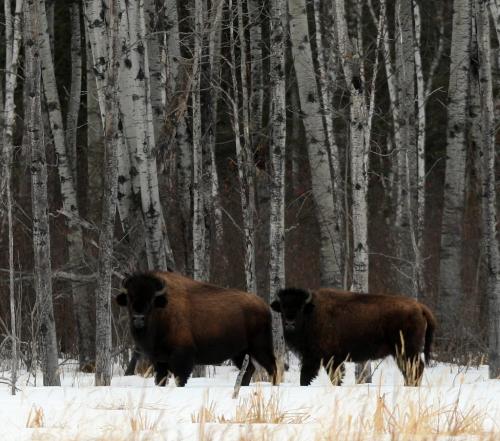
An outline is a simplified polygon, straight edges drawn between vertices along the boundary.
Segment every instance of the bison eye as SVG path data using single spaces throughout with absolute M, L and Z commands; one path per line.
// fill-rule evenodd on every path
M 281 312 L 281 306 L 279 301 L 278 300 L 274 300 L 270 305 L 272 309 L 276 312 Z
M 155 297 L 154 302 L 154 306 L 160 308 L 162 308 L 166 307 L 167 303 L 167 300 L 165 296 L 163 295 Z
M 121 293 L 117 295 L 115 299 L 118 305 L 121 306 L 126 306 L 127 304 L 127 296 L 125 293 Z

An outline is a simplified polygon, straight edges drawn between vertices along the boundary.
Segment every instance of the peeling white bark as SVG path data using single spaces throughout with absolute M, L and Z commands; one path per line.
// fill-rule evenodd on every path
M 30 169 L 31 173 L 34 267 L 34 272 L 36 299 L 36 310 L 39 341 L 38 345 L 41 359 L 44 386 L 59 386 L 60 382 L 56 331 L 52 298 L 52 285 L 48 197 L 47 192 L 47 170 L 41 113 L 41 104 L 40 100 L 41 92 L 41 61 L 39 57 L 42 34 L 38 18 L 45 13 L 38 8 L 45 6 L 35 1 L 28 1 L 25 10 L 26 14 L 25 27 L 26 40 L 25 53 L 26 85 L 29 89 L 26 127 L 28 143 L 31 151 Z
M 305 0 L 288 0 L 289 12 L 290 36 L 299 93 L 299 98 L 306 135 L 306 139 L 312 178 L 312 186 L 318 222 L 320 229 L 320 264 L 321 282 L 323 286 L 342 286 L 343 280 L 343 258 L 341 246 L 343 240 L 341 236 L 334 205 L 334 191 L 332 179 L 320 101 L 316 84 L 316 78 L 309 39 L 309 29 L 307 19 Z
M 438 309 L 443 335 L 451 336 L 455 329 L 459 306 L 463 298 L 462 269 L 462 249 L 465 191 L 465 177 L 467 142 L 466 138 L 467 104 L 467 96 L 469 77 L 471 29 L 471 0 L 455 0 L 453 8 L 453 23 L 450 60 L 450 72 L 448 96 L 448 118 L 444 194 L 441 230 L 440 279 L 440 291 Z

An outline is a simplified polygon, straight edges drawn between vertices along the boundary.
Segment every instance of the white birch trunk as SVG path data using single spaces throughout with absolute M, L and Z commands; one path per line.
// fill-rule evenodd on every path
M 39 10 L 39 28 L 40 54 L 42 65 L 42 77 L 51 131 L 58 160 L 58 172 L 63 205 L 63 210 L 67 213 L 68 231 L 67 237 L 68 245 L 68 253 L 71 266 L 77 267 L 84 265 L 83 242 L 82 230 L 79 221 L 79 212 L 75 184 L 71 167 L 69 162 L 61 108 L 50 47 L 50 38 L 47 32 L 48 26 L 44 0 L 37 0 L 33 3 Z M 73 305 L 74 305 L 78 339 L 80 367 L 83 368 L 92 363 L 94 358 L 93 331 L 91 325 L 90 314 L 91 310 L 90 299 L 86 294 L 86 290 L 77 284 L 72 284 Z
M 208 275 L 207 260 L 205 252 L 206 247 L 205 242 L 206 238 L 205 231 L 204 200 L 203 157 L 202 139 L 201 101 L 200 97 L 201 77 L 201 66 L 203 35 L 203 5 L 202 0 L 195 0 L 194 54 L 193 58 L 192 89 L 193 133 L 193 225 L 193 278 L 197 280 L 208 280 Z
M 487 294 L 489 310 L 488 329 L 488 336 L 489 350 L 488 354 L 489 374 L 490 378 L 497 378 L 500 374 L 500 256 L 499 243 L 497 235 L 497 204 L 495 158 L 496 153 L 495 142 L 495 118 L 493 94 L 493 88 L 491 54 L 490 25 L 488 10 L 485 0 L 475 0 L 475 14 L 477 29 L 477 36 L 479 52 L 479 64 L 480 68 L 479 85 L 482 115 L 482 185 L 482 209 L 483 231 L 483 244 L 486 250 L 487 270 Z
M 417 152 L 415 126 L 415 41 L 413 18 L 413 8 L 411 0 L 397 0 L 395 7 L 395 27 L 396 31 L 395 40 L 397 99 L 399 104 L 400 118 L 401 143 L 396 152 L 396 182 L 398 186 L 396 204 L 396 220 L 395 224 L 396 240 L 396 252 L 398 259 L 397 270 L 398 290 L 414 297 L 418 297 L 417 283 L 413 282 L 418 279 L 415 273 L 416 268 L 414 255 L 419 253 L 412 245 L 412 236 L 415 232 L 413 228 L 417 215 Z
M 168 262 L 173 263 L 172 253 L 164 229 L 164 221 L 160 203 L 156 162 L 154 149 L 155 145 L 150 94 L 150 84 L 147 40 L 145 38 L 145 29 L 144 6 L 143 0 L 136 3 L 121 0 L 119 4 L 121 18 L 120 23 L 120 37 L 122 50 L 119 77 L 120 87 L 120 108 L 123 119 L 122 123 L 124 128 L 128 147 L 131 151 L 132 165 L 136 170 L 140 187 L 141 204 L 146 230 L 146 247 L 148 263 L 148 267 L 152 269 L 165 269 Z
M 338 237 L 340 241 L 337 248 L 342 260 L 345 261 L 345 244 L 342 242 L 345 238 L 345 222 L 343 210 L 342 174 L 341 169 L 339 152 L 334 133 L 333 120 L 333 114 L 332 110 L 334 85 L 328 83 L 335 78 L 327 75 L 327 67 L 324 54 L 325 52 L 322 35 L 322 17 L 321 4 L 320 0 L 314 0 L 315 35 L 317 52 L 318 76 L 318 86 L 326 138 L 328 145 L 330 164 L 332 177 L 333 189 L 334 209 L 338 231 Z
M 269 235 L 270 249 L 269 282 L 269 297 L 271 301 L 275 299 L 279 290 L 285 286 L 285 168 L 286 146 L 286 98 L 285 75 L 285 41 L 286 5 L 285 0 L 272 0 L 270 14 L 271 45 L 270 50 L 270 91 L 271 95 L 270 112 L 270 136 L 271 178 L 270 201 L 270 231 Z M 285 347 L 280 314 L 273 312 L 273 344 L 275 353 L 277 357 L 279 377 L 283 372 L 284 364 Z
M 25 52 L 26 86 L 29 90 L 26 127 L 28 143 L 31 151 L 31 159 L 30 164 L 31 178 L 33 230 L 34 270 L 39 352 L 41 359 L 44 386 L 60 386 L 60 381 L 58 366 L 58 358 L 57 341 L 52 296 L 52 281 L 48 200 L 47 189 L 47 170 L 40 99 L 41 93 L 41 61 L 39 57 L 41 40 L 38 17 L 44 13 L 39 10 L 39 4 L 35 1 L 28 1 L 25 10 L 26 14 L 25 27 L 26 41 Z
M 73 1 L 70 7 L 71 31 L 72 29 L 71 40 L 71 87 L 66 122 L 66 143 L 68 155 L 68 161 L 70 165 L 74 182 L 77 183 L 77 154 L 76 150 L 77 142 L 78 117 L 81 100 L 82 78 L 82 45 L 80 27 L 80 6 L 78 1 Z
M 193 278 L 196 280 L 208 280 L 209 272 L 207 265 L 209 261 L 206 251 L 206 237 L 204 189 L 203 151 L 202 142 L 201 87 L 201 68 L 203 44 L 203 0 L 195 0 L 194 5 L 194 35 L 193 64 L 191 98 L 192 103 L 193 145 L 193 216 L 192 227 L 193 231 L 192 235 L 193 239 Z M 193 377 L 201 377 L 205 376 L 206 368 L 198 364 L 193 371 Z
M 257 292 L 256 274 L 255 265 L 255 235 L 254 224 L 255 202 L 253 175 L 251 168 L 253 163 L 247 142 L 249 138 L 247 128 L 243 127 L 244 133 L 244 143 L 242 146 L 240 137 L 241 133 L 239 115 L 239 88 L 236 73 L 235 39 L 234 36 L 234 20 L 233 1 L 229 0 L 229 8 L 230 14 L 229 18 L 231 74 L 233 94 L 231 101 L 233 122 L 240 188 L 240 194 L 243 217 L 243 221 L 245 262 L 246 289 L 251 292 Z
M 4 3 L 5 18 L 6 48 L 5 81 L 4 114 L 2 138 L 3 142 L 2 159 L 2 173 L 0 185 L 0 196 L 2 195 L 11 172 L 6 169 L 11 167 L 13 151 L 13 138 L 15 122 L 15 103 L 14 98 L 17 82 L 17 74 L 20 48 L 22 36 L 21 31 L 21 27 L 23 4 L 23 0 L 17 0 L 14 12 L 14 16 L 12 16 L 11 5 L 8 1 Z
M 1 85 L 0 87 L 0 99 L 1 105 L 0 128 L 2 136 L 2 143 L 0 153 L 2 160 L 2 169 L 0 187 L 0 199 L 5 189 L 7 194 L 7 205 L 9 253 L 9 290 L 11 346 L 11 381 L 12 385 L 11 394 L 15 394 L 17 378 L 18 356 L 17 352 L 18 342 L 16 328 L 14 270 L 14 239 L 12 213 L 11 177 L 14 126 L 15 120 L 15 108 L 14 95 L 16 87 L 20 44 L 22 36 L 21 31 L 23 0 L 17 0 L 13 17 L 10 2 L 4 2 L 6 63 L 5 67 L 5 103 Z
M 420 48 L 421 44 L 421 22 L 420 9 L 416 0 L 413 0 L 413 7 L 415 31 L 414 50 L 417 98 L 417 119 L 416 146 L 417 150 L 416 165 L 416 213 L 413 213 L 414 223 L 411 233 L 415 256 L 415 269 L 414 271 L 415 279 L 414 283 L 417 296 L 420 297 L 426 292 L 425 279 L 425 264 L 423 256 L 424 250 L 425 208 L 425 196 L 426 180 L 425 159 L 426 155 L 425 150 L 426 122 L 426 105 L 425 86 Z
M 453 13 L 453 22 L 450 61 L 450 74 L 448 96 L 448 117 L 445 178 L 443 208 L 441 228 L 440 285 L 440 293 L 438 302 L 438 313 L 444 338 L 451 338 L 452 333 L 456 332 L 457 315 L 463 298 L 462 269 L 462 246 L 465 196 L 464 192 L 467 143 L 466 136 L 467 106 L 467 96 L 469 77 L 471 28 L 471 0 L 454 0 Z
M 156 4 L 158 0 L 144 0 L 144 11 L 146 26 L 146 35 L 148 48 L 150 80 L 151 100 L 152 116 L 154 131 L 154 138 L 162 151 L 164 147 L 162 144 L 163 136 L 162 129 L 165 119 L 165 79 L 164 65 L 161 62 L 162 57 L 161 52 L 161 38 L 159 23 L 159 15 L 160 11 Z
M 350 133 L 351 167 L 352 207 L 353 254 L 352 289 L 357 292 L 368 293 L 368 244 L 367 240 L 368 224 L 367 200 L 368 178 L 368 169 L 369 137 L 366 133 L 368 112 L 363 93 L 363 85 L 359 76 L 360 67 L 355 64 L 361 62 L 355 52 L 354 45 L 349 41 L 344 0 L 336 1 L 335 12 L 336 24 L 339 52 L 344 73 L 351 98 L 350 109 Z
M 260 132 L 262 128 L 262 122 L 264 95 L 263 76 L 262 31 L 263 4 L 262 0 L 248 0 L 247 4 L 249 19 L 250 50 L 251 76 L 250 110 L 251 128 L 252 139 L 255 146 L 259 143 Z
M 208 99 L 209 103 L 207 109 L 209 112 L 209 120 L 206 136 L 206 143 L 210 156 L 210 196 L 214 231 L 215 249 L 217 254 L 223 245 L 223 234 L 222 211 L 219 188 L 219 181 L 216 164 L 216 154 L 215 147 L 218 112 L 218 103 L 220 94 L 221 80 L 221 46 L 222 16 L 224 0 L 219 0 L 217 4 L 212 7 L 210 18 L 211 25 L 208 38 L 209 58 L 209 67 L 210 73 Z
M 176 0 L 165 0 L 165 9 L 164 16 L 166 33 L 165 37 L 166 57 L 166 80 L 167 84 L 166 99 L 168 104 L 167 115 L 167 120 L 169 124 L 170 136 L 169 144 L 175 145 L 177 167 L 177 190 L 183 227 L 185 255 L 184 264 L 184 272 L 189 275 L 193 275 L 192 244 L 192 198 L 191 193 L 193 162 L 193 153 L 185 116 L 186 112 L 189 93 L 189 87 L 184 83 L 186 75 L 184 65 L 181 63 L 182 59 L 180 47 L 181 39 L 179 32 L 178 13 Z M 171 142 L 175 136 L 175 143 Z
M 109 4 L 109 19 L 107 33 L 107 41 L 108 55 L 106 59 L 107 64 L 103 94 L 104 102 L 104 128 L 103 126 L 106 163 L 105 166 L 104 191 L 102 203 L 102 220 L 99 238 L 98 275 L 98 283 L 96 295 L 96 361 L 95 382 L 96 386 L 110 386 L 111 379 L 111 289 L 114 225 L 117 203 L 118 157 L 118 142 L 119 138 L 118 123 L 118 80 L 119 40 L 118 34 L 119 22 L 118 0 L 111 0 Z
M 306 135 L 307 146 L 311 171 L 313 193 L 316 209 L 316 213 L 320 229 L 320 266 L 321 282 L 323 286 L 342 286 L 343 280 L 343 261 L 341 245 L 343 240 L 341 236 L 334 203 L 335 197 L 330 167 L 320 101 L 316 84 L 316 78 L 309 39 L 309 31 L 307 19 L 305 0 L 288 0 L 290 28 L 290 35 L 292 46 L 292 51 L 299 92 L 300 103 Z

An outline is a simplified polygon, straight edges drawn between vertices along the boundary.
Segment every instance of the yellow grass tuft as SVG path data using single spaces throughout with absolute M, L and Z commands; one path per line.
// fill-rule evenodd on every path
M 261 387 L 257 387 L 248 398 L 241 398 L 236 406 L 234 417 L 230 418 L 218 413 L 214 402 L 208 400 L 208 394 L 205 394 L 204 403 L 199 411 L 195 414 L 191 414 L 191 422 L 196 423 L 254 424 L 301 424 L 305 422 L 309 419 L 309 413 L 305 410 L 284 410 L 280 403 L 280 397 L 279 392 L 273 391 L 270 397 L 266 398 Z
M 26 424 L 26 428 L 40 428 L 44 427 L 44 413 L 43 408 L 33 405 L 29 412 Z

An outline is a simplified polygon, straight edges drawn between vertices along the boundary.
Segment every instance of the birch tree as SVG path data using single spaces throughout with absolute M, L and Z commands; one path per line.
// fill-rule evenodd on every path
M 234 34 L 234 10 L 232 0 L 229 0 L 229 13 L 230 53 L 230 65 L 233 96 L 229 98 L 231 107 L 235 140 L 241 203 L 243 219 L 244 251 L 245 255 L 244 259 L 245 265 L 246 287 L 247 291 L 256 292 L 257 290 L 255 264 L 255 231 L 254 227 L 255 197 L 252 153 L 250 149 L 250 139 L 248 131 L 248 126 L 243 128 L 244 134 L 243 138 L 244 142 L 242 146 L 241 139 L 241 129 L 239 115 L 240 102 L 239 97 L 239 86 L 236 73 L 236 54 L 235 50 L 236 42 Z M 244 124 L 249 118 L 244 117 Z
M 120 110 L 122 115 L 124 131 L 132 162 L 132 166 L 137 173 L 139 185 L 141 206 L 144 219 L 146 235 L 146 249 L 149 269 L 165 269 L 168 263 L 170 267 L 174 267 L 173 257 L 166 233 L 165 225 L 159 197 L 158 180 L 155 151 L 155 143 L 151 101 L 148 45 L 145 36 L 146 30 L 143 0 L 136 2 L 128 2 L 120 0 L 119 7 L 120 26 L 121 58 L 119 75 L 120 89 Z
M 106 29 L 107 41 L 102 41 L 106 46 L 109 56 L 103 61 L 108 65 L 104 68 L 105 76 L 105 89 L 100 93 L 104 93 L 103 126 L 106 164 L 105 165 L 104 190 L 102 202 L 102 219 L 99 240 L 99 273 L 96 297 L 96 365 L 95 380 L 96 386 L 105 386 L 111 384 L 111 285 L 114 223 L 117 203 L 118 153 L 118 62 L 119 58 L 118 37 L 119 8 L 117 0 L 112 0 L 109 4 L 108 28 Z M 86 4 L 92 10 L 97 10 L 98 5 Z M 89 33 L 97 31 L 89 29 Z
M 72 172 L 74 182 L 77 183 L 77 153 L 76 155 L 78 118 L 81 101 L 82 77 L 82 45 L 80 27 L 81 27 L 80 18 L 81 14 L 79 1 L 72 1 L 70 7 L 71 33 L 71 86 L 66 121 L 66 143 L 68 154 L 68 159 Z
M 47 194 L 47 170 L 40 98 L 41 94 L 40 25 L 39 18 L 41 14 L 39 2 L 28 0 L 25 9 L 26 18 L 25 23 L 25 67 L 26 71 L 25 86 L 28 90 L 28 108 L 26 112 L 26 123 L 27 139 L 30 147 L 31 157 L 30 163 L 31 177 L 33 230 L 34 271 L 39 344 L 44 386 L 60 386 L 60 380 L 58 366 L 58 356 L 56 332 L 52 296 L 52 281 L 48 199 Z
M 216 151 L 215 146 L 219 104 L 218 103 L 220 94 L 221 82 L 221 49 L 222 27 L 222 17 L 224 0 L 219 0 L 212 8 L 210 14 L 210 27 L 208 35 L 209 67 L 209 89 L 207 99 L 208 122 L 205 136 L 207 149 L 210 156 L 209 186 L 209 195 L 208 199 L 211 201 L 212 221 L 214 232 L 215 248 L 215 252 L 220 253 L 223 242 L 222 206 L 221 208 L 219 179 L 216 164 Z
M 488 354 L 489 374 L 490 378 L 498 378 L 500 374 L 500 255 L 499 242 L 497 236 L 497 203 L 495 161 L 495 113 L 494 109 L 491 52 L 490 25 L 488 8 L 485 0 L 474 0 L 477 31 L 477 43 L 479 59 L 479 87 L 481 107 L 481 122 L 482 126 L 481 135 L 482 146 L 481 165 L 482 208 L 483 244 L 486 250 L 487 272 L 487 278 L 486 282 L 488 303 L 488 336 L 489 350 Z
M 466 133 L 467 111 L 467 96 L 469 77 L 471 29 L 471 0 L 454 0 L 453 9 L 453 22 L 450 61 L 450 72 L 448 96 L 448 118 L 443 209 L 441 228 L 440 289 L 438 310 L 443 336 L 448 339 L 456 329 L 459 308 L 463 297 L 462 270 L 462 246 L 465 196 L 465 177 L 467 146 Z
M 203 160 L 202 137 L 202 124 L 200 95 L 201 79 L 201 64 L 203 37 L 203 5 L 202 0 L 195 0 L 195 16 L 194 39 L 192 92 L 193 130 L 193 169 L 192 173 L 193 179 L 193 221 L 192 225 L 193 231 L 193 277 L 197 280 L 208 280 L 207 256 L 205 255 L 206 244 L 204 209 L 205 204 L 204 199 Z
M 10 2 L 4 2 L 5 30 L 5 51 L 6 55 L 5 70 L 5 95 L 0 94 L 0 98 L 3 112 L 0 118 L 0 129 L 2 129 L 2 142 L 0 154 L 2 161 L 2 166 L 0 178 L 0 198 L 2 198 L 5 190 L 8 222 L 9 274 L 9 296 L 11 323 L 11 334 L 12 356 L 11 372 L 12 394 L 15 394 L 15 384 L 17 380 L 18 344 L 16 334 L 14 267 L 14 244 L 12 210 L 11 176 L 13 149 L 13 137 L 15 121 L 15 105 L 14 96 L 16 88 L 19 56 L 22 37 L 21 28 L 23 5 L 23 0 L 17 0 L 13 16 Z
M 40 13 L 38 30 L 39 34 L 43 87 L 48 110 L 51 133 L 58 159 L 58 172 L 64 212 L 67 218 L 68 232 L 67 236 L 69 261 L 72 268 L 78 268 L 84 265 L 83 240 L 81 225 L 79 221 L 79 210 L 74 179 L 71 165 L 69 161 L 60 102 L 57 87 L 49 35 L 47 31 L 48 25 L 44 0 L 36 0 L 38 10 Z M 90 315 L 91 308 L 90 299 L 82 285 L 77 283 L 72 283 L 72 290 L 73 303 L 75 314 L 78 339 L 80 368 L 84 369 L 93 364 L 94 356 L 94 341 Z
M 247 4 L 249 19 L 250 51 L 251 77 L 250 107 L 251 133 L 253 137 L 252 143 L 256 146 L 259 141 L 259 135 L 262 125 L 262 121 L 264 98 L 263 75 L 262 31 L 263 4 L 262 0 L 248 0 Z
M 329 158 L 320 101 L 316 84 L 316 80 L 310 42 L 305 0 L 288 0 L 290 35 L 293 59 L 299 93 L 300 108 L 302 113 L 309 159 L 311 169 L 312 187 L 317 217 L 320 229 L 320 270 L 321 282 L 323 286 L 342 286 L 343 278 L 343 256 L 341 230 L 335 210 L 335 199 L 334 188 L 330 171 Z
M 285 164 L 286 142 L 286 115 L 285 60 L 285 21 L 286 7 L 285 0 L 272 0 L 270 7 L 271 55 L 270 62 L 270 137 L 271 176 L 270 203 L 270 235 L 269 297 L 271 301 L 276 299 L 277 292 L 285 286 Z M 285 348 L 280 314 L 273 312 L 273 343 L 278 362 L 278 372 L 282 373 Z
M 414 274 L 415 263 L 411 238 L 415 232 L 413 228 L 416 219 L 417 203 L 417 163 L 415 113 L 415 38 L 412 0 L 397 0 L 395 6 L 396 97 L 399 108 L 399 117 L 400 145 L 396 146 L 396 180 L 398 187 L 396 205 L 396 244 L 398 263 L 397 268 L 398 290 L 416 297 L 418 291 L 413 281 L 417 279 Z

